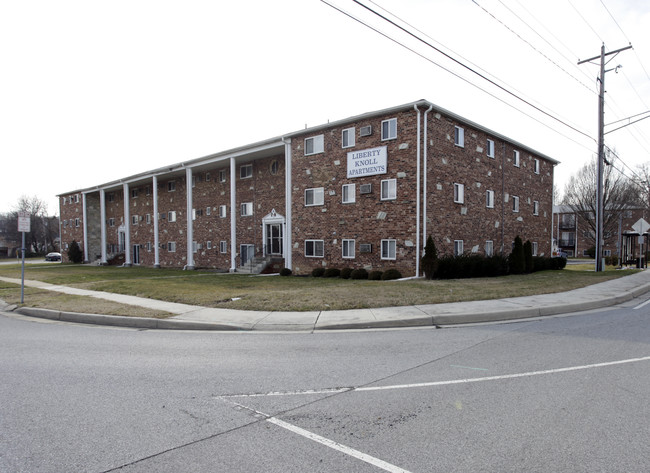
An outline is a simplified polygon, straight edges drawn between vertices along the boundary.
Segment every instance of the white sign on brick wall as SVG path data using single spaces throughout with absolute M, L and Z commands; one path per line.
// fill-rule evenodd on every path
M 352 178 L 383 174 L 387 173 L 387 146 L 380 147 L 357 151 L 347 152 L 347 177 Z

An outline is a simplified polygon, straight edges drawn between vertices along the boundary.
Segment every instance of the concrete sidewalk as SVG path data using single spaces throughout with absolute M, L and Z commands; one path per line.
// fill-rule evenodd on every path
M 500 321 L 547 316 L 606 307 L 628 301 L 650 291 L 650 271 L 643 271 L 632 275 L 574 290 L 561 293 L 494 300 L 366 309 L 301 312 L 251 311 L 211 308 L 162 301 L 132 296 L 53 285 L 37 281 L 25 281 L 26 286 L 70 294 L 91 297 L 173 313 L 172 317 L 161 319 L 75 313 L 33 308 L 18 308 L 4 305 L 0 300 L 0 310 L 11 310 L 24 315 L 71 322 L 153 329 L 201 330 L 284 331 L 303 331 L 308 332 L 320 330 L 429 326 L 437 326 Z M 0 278 L 3 281 L 20 284 L 20 279 Z

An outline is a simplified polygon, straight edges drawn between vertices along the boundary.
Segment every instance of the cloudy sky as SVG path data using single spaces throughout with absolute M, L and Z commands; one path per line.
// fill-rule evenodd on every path
M 560 186 L 596 153 L 598 65 L 576 63 L 599 55 L 602 43 L 609 52 L 632 44 L 634 48 L 611 59 L 606 68 L 624 67 L 606 74 L 606 124 L 650 110 L 650 3 L 646 0 L 417 0 L 251 0 L 245 1 L 171 0 L 59 0 L 5 1 L 0 2 L 0 35 L 2 67 L 0 87 L 0 213 L 11 210 L 21 195 L 40 197 L 49 204 L 49 213 L 59 215 L 56 194 L 88 187 L 169 164 L 203 156 L 331 121 L 420 99 L 425 99 L 525 144 L 562 162 L 556 169 L 556 183 Z M 650 118 L 606 135 L 606 143 L 622 158 L 616 166 L 630 175 L 637 165 L 650 161 Z M 412 33 L 408 34 L 369 10 L 375 10 Z M 447 53 L 459 62 L 450 60 L 431 46 Z M 608 131 L 628 122 L 624 121 L 606 127 Z M 472 70 L 502 86 L 496 87 Z

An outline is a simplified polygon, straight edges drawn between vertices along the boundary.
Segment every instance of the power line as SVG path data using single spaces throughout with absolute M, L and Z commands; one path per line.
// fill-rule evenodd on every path
M 602 43 L 604 43 L 604 41 L 596 31 L 580 12 L 573 4 L 570 0 L 568 0 L 568 2 L 575 11 L 580 17 L 583 21 L 592 31 L 598 38 L 601 42 Z

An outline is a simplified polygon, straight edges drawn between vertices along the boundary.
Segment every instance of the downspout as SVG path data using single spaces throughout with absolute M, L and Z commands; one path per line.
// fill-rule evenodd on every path
M 505 249 L 505 177 L 506 155 L 506 145 L 504 141 L 502 147 L 503 152 L 502 159 L 502 195 L 501 199 L 502 203 L 502 210 L 501 233 L 501 254 L 504 255 Z
M 423 229 L 422 234 L 423 240 L 422 238 L 423 245 L 426 245 L 427 235 L 427 202 L 428 196 L 427 192 L 428 172 L 428 137 L 427 139 L 428 131 L 428 114 L 433 108 L 433 104 L 424 112 L 424 134 L 423 138 L 424 144 L 423 158 L 424 162 L 423 192 L 423 198 L 422 203 L 423 207 L 422 212 L 423 212 L 422 223 Z
M 420 223 L 421 201 L 421 162 L 420 164 L 421 156 L 421 113 L 416 103 L 413 107 L 417 113 L 417 135 L 416 178 L 417 179 L 416 186 L 416 253 L 415 272 L 415 276 L 419 278 L 420 272 Z

